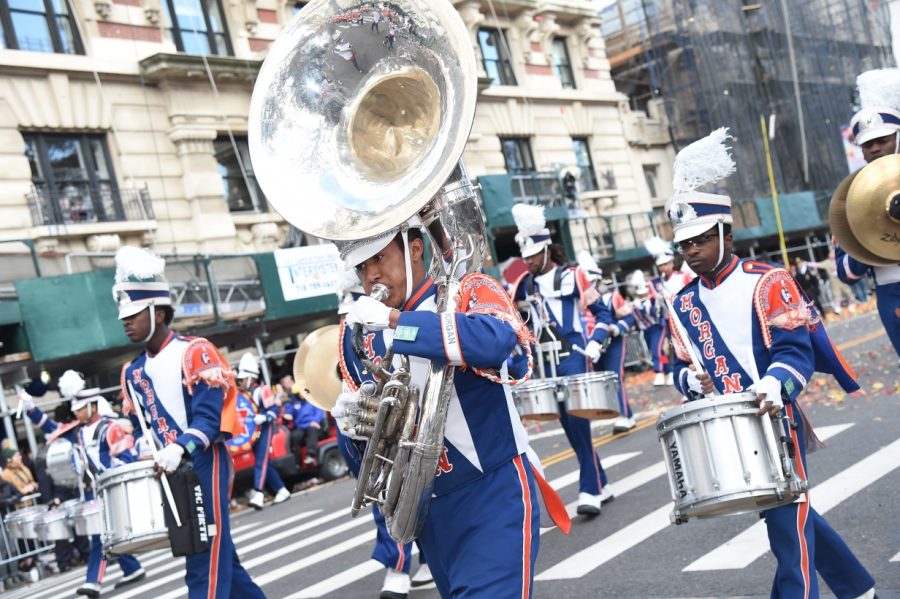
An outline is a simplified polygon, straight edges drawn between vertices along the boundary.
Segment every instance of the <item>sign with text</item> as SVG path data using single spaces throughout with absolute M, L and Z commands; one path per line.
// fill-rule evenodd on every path
M 277 250 L 273 251 L 285 302 L 336 293 L 341 279 L 344 274 L 344 268 L 336 246 L 330 243 Z

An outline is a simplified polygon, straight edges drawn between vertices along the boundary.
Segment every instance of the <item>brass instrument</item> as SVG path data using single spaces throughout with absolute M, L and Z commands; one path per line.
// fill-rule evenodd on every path
M 900 153 L 879 158 L 863 168 L 847 176 L 839 185 L 832 197 L 829 209 L 830 226 L 837 243 L 851 256 L 862 262 L 874 266 L 887 266 L 900 262 Z
M 295 355 L 293 365 L 293 377 L 303 396 L 314 405 L 329 412 L 334 406 L 336 399 L 342 388 L 342 382 L 337 370 L 338 360 L 334 349 L 339 346 L 339 325 L 327 325 L 308 334 L 301 344 Z
M 450 0 L 395 0 L 383 6 L 384 26 L 396 25 L 397 34 L 391 44 L 384 43 L 365 20 L 372 10 L 370 3 L 351 0 L 315 0 L 303 8 L 272 45 L 255 84 L 249 116 L 249 143 L 255 174 L 270 203 L 288 222 L 311 235 L 341 243 L 393 233 L 416 215 L 421 221 L 432 250 L 430 273 L 437 284 L 437 313 L 455 313 L 461 278 L 481 268 L 485 247 L 484 222 L 473 187 L 460 160 L 473 121 L 477 88 L 475 58 L 469 33 Z M 406 544 L 420 533 L 429 506 L 435 474 L 443 447 L 444 429 L 452 389 L 453 365 L 431 365 L 420 403 L 411 382 L 407 356 L 399 356 L 400 365 L 392 370 L 393 356 L 387 356 L 378 373 L 380 385 L 364 384 L 360 401 L 362 428 L 369 436 L 352 508 L 354 515 L 371 502 L 380 505 L 392 538 Z M 312 371 L 303 370 L 309 383 Z

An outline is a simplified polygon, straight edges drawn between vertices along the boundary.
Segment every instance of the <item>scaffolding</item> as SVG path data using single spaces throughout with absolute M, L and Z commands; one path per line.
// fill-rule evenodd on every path
M 774 123 L 772 147 L 779 193 L 833 189 L 849 170 L 841 132 L 856 109 L 855 76 L 868 69 L 893 66 L 887 10 L 865 0 L 768 0 L 733 2 L 701 2 L 697 0 L 619 0 L 601 13 L 613 78 L 619 90 L 629 96 L 633 108 L 642 109 L 651 98 L 662 97 L 670 124 L 670 134 L 676 151 L 720 126 L 730 127 L 738 170 L 719 190 L 738 201 L 770 196 L 759 124 L 760 115 Z

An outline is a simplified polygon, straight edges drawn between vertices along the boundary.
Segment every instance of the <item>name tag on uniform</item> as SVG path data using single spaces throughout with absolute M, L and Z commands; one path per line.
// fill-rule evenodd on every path
M 410 342 L 415 341 L 419 328 L 415 326 L 400 326 L 395 329 L 394 336 L 394 340 L 406 341 Z

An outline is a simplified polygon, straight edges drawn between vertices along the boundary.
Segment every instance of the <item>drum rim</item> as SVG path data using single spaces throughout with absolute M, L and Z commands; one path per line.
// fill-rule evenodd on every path
M 596 380 L 601 380 L 603 381 L 611 379 L 618 379 L 617 374 L 613 371 L 594 371 L 596 372 L 581 373 L 565 377 L 567 381 Z

